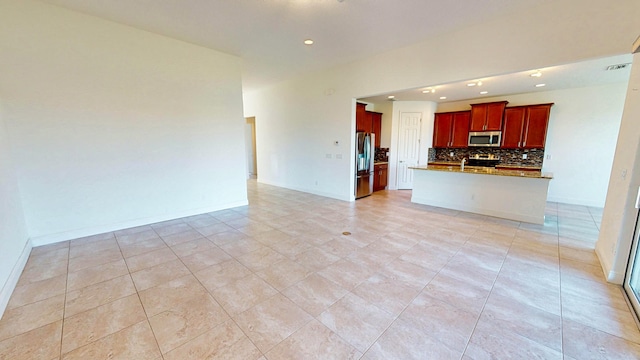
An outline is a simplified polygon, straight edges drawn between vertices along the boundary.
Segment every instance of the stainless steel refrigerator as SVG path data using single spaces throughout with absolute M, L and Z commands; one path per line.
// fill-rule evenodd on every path
M 358 199 L 369 195 L 373 192 L 374 160 L 374 139 L 375 133 L 356 132 L 356 144 L 355 159 L 356 163 L 355 182 L 355 198 Z

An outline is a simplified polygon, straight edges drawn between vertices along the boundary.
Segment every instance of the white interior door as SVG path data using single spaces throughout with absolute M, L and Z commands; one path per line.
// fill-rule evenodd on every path
M 413 171 L 408 168 L 417 165 L 419 158 L 419 138 L 422 113 L 418 112 L 403 112 L 400 115 L 398 150 L 397 178 L 397 185 L 398 189 L 412 189 L 413 177 Z

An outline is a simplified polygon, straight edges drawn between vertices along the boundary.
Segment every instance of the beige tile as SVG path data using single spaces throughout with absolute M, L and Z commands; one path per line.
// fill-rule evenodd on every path
M 157 233 L 160 236 L 164 239 L 173 235 L 188 232 L 194 230 L 188 224 L 184 223 L 181 220 L 177 219 L 174 221 L 170 221 L 162 223 L 150 225 Z
M 276 263 L 256 273 L 260 277 L 277 290 L 281 291 L 307 277 L 312 272 L 300 264 L 290 260 L 286 259 Z
M 403 260 L 434 271 L 438 271 L 447 264 L 448 261 L 454 256 L 458 249 L 433 247 L 426 243 L 418 243 L 399 258 Z
M 144 229 L 140 229 L 140 231 L 129 233 L 117 233 L 116 236 L 117 241 L 120 246 L 132 245 L 142 241 L 149 240 L 158 239 L 159 235 L 150 227 Z
M 305 312 L 290 300 L 282 295 L 278 294 L 242 313 L 234 317 L 237 324 L 263 353 L 268 351 L 283 340 L 314 318 Z
M 489 298 L 480 319 L 480 323 L 485 322 L 494 327 L 498 327 L 515 334 L 522 336 L 539 344 L 560 352 L 562 351 L 562 322 L 561 317 L 518 302 L 513 300 L 493 293 Z
M 190 275 L 190 272 L 180 260 L 174 260 L 166 263 L 147 268 L 131 274 L 131 276 L 136 287 L 137 291 L 142 291 L 163 283 L 167 282 L 186 275 Z
M 280 343 L 266 354 L 270 360 L 287 359 L 309 359 L 328 360 L 359 359 L 362 354 L 321 323 L 314 319 L 299 330 Z
M 536 307 L 560 316 L 560 298 L 559 275 L 547 270 L 539 269 L 531 267 L 528 272 L 520 272 L 516 271 L 509 273 L 501 271 L 494 285 L 493 292 L 513 299 L 519 301 L 524 304 Z
M 149 230 L 150 230 L 154 229 L 150 226 L 148 225 L 141 225 L 143 226 L 138 226 L 136 227 L 119 230 L 118 230 L 114 232 L 114 236 L 119 237 Z
M 84 346 L 63 355 L 62 360 L 105 359 L 117 359 L 156 360 L 161 358 L 161 355 L 150 327 L 147 321 L 143 321 Z
M 89 253 L 87 255 L 70 258 L 69 261 L 68 272 L 74 272 L 79 271 L 87 268 L 96 266 L 120 260 L 123 258 L 121 251 L 117 247 L 112 249 L 104 250 L 94 253 L 87 252 Z
M 50 259 L 51 261 L 55 261 L 68 259 L 69 241 L 65 241 L 46 245 L 38 246 L 32 248 L 30 256 L 37 257 L 42 257 Z
M 299 254 L 295 257 L 295 261 L 312 271 L 320 270 L 341 259 L 340 258 L 328 252 L 316 247 L 314 247 L 309 250 L 303 252 Z
M 58 357 L 60 353 L 60 342 L 62 334 L 62 321 L 57 321 L 5 340 L 0 341 L 0 358 L 4 360 L 20 360 L 43 359 L 53 359 Z
M 164 355 L 164 360 L 203 359 L 237 359 L 250 360 L 259 359 L 262 355 L 249 339 L 232 320 L 230 320 L 208 331 Z
M 194 228 L 199 228 L 215 224 L 220 223 L 221 221 L 208 214 L 202 214 L 193 216 L 181 219 L 189 225 Z
M 430 282 L 437 273 L 425 267 L 417 265 L 401 259 L 396 259 L 384 267 L 380 272 L 382 274 L 404 285 L 418 290 L 422 290 L 426 284 Z
M 566 279 L 581 278 L 601 282 L 605 282 L 606 280 L 601 266 L 588 264 L 583 262 L 566 259 L 560 259 L 560 265 L 562 281 Z
M 111 238 L 97 241 L 71 243 L 69 254 L 70 259 L 81 256 L 92 256 L 98 253 L 105 251 L 120 251 L 117 241 L 114 237 L 109 237 Z
M 174 246 L 190 241 L 198 239 L 205 237 L 194 229 L 189 229 L 187 231 L 169 235 L 162 236 L 162 238 L 168 246 Z M 185 225 L 187 224 L 182 224 Z
M 588 264 L 596 265 L 600 263 L 593 249 L 581 249 L 571 248 L 560 246 L 560 258 L 567 259 L 584 262 Z
M 342 259 L 319 271 L 318 274 L 334 282 L 349 291 L 370 277 L 375 272 L 366 266 L 354 263 L 346 259 Z
M 252 271 L 258 271 L 263 269 L 275 263 L 286 259 L 284 256 L 271 249 L 267 247 L 265 247 L 241 256 L 236 259 Z
M 125 259 L 130 272 L 134 272 L 168 262 L 177 259 L 177 257 L 170 248 L 164 248 L 163 249 L 157 250 L 147 253 L 140 255 L 135 256 Z
M 88 236 L 72 240 L 69 242 L 71 247 L 79 245 L 84 245 L 90 243 L 96 242 L 100 242 L 106 240 L 113 240 L 115 236 L 113 232 L 107 232 L 109 233 L 105 233 Z
M 181 258 L 182 262 L 188 267 L 190 271 L 195 272 L 199 271 L 206 268 L 232 259 L 229 255 L 219 248 L 217 247 L 210 249 L 201 251 Z
M 232 317 L 271 297 L 277 293 L 276 290 L 255 274 L 253 274 L 235 281 L 225 286 L 217 288 L 211 292 L 214 297 Z
M 243 265 L 235 260 L 229 260 L 206 268 L 199 271 L 194 274 L 210 293 L 216 289 L 222 287 L 252 274 L 252 272 Z
M 177 256 L 182 258 L 199 252 L 206 251 L 217 248 L 215 244 L 206 238 L 199 238 L 191 241 L 181 243 L 172 247 L 172 249 Z
M 229 242 L 235 241 L 249 237 L 247 235 L 236 230 L 231 230 L 207 236 L 207 238 L 215 244 L 219 246 L 225 244 Z
M 459 308 L 435 298 L 431 297 L 427 291 L 424 291 L 409 305 L 399 318 L 424 333 L 430 334 L 431 338 L 436 339 L 449 349 L 459 350 L 464 348 L 468 341 L 479 317 L 479 313 L 470 311 L 470 309 L 463 308 Z
M 4 340 L 57 321 L 61 320 L 63 316 L 64 306 L 64 295 L 59 295 L 47 299 L 16 308 L 6 310 L 0 321 L 0 341 Z
M 399 282 L 382 274 L 375 274 L 351 291 L 356 295 L 395 316 L 399 315 L 404 309 L 418 294 L 420 290 L 406 286 Z
M 283 291 L 283 294 L 311 315 L 317 316 L 342 297 L 347 294 L 347 290 L 317 274 L 312 275 Z
M 218 223 L 216 224 L 209 225 L 201 227 L 200 227 L 196 229 L 202 236 L 209 237 L 213 235 L 214 235 L 226 232 L 235 231 L 239 231 L 224 223 Z
M 357 243 L 345 237 L 341 237 L 327 242 L 318 247 L 319 248 L 337 257 L 344 258 L 348 256 L 355 251 L 360 248 Z
M 322 323 L 361 352 L 363 352 L 372 345 L 375 341 L 386 329 L 390 325 L 394 318 L 392 315 L 378 308 L 357 296 L 349 293 L 316 318 Z
M 536 342 L 514 333 L 502 327 L 492 325 L 488 323 L 481 322 L 478 325 L 465 352 L 465 356 L 474 359 L 554 359 L 561 360 L 563 357 L 561 352 L 553 350 Z
M 75 272 L 69 273 L 67 280 L 67 291 L 73 291 L 95 284 L 118 277 L 128 274 L 129 272 L 124 259 L 121 259 L 116 261 L 88 268 Z
M 56 296 L 65 293 L 66 289 L 66 275 L 60 275 L 55 277 L 27 284 L 16 286 L 6 308 L 11 309 L 19 307 Z
M 111 302 L 117 299 L 125 297 L 136 293 L 134 285 L 129 275 L 125 275 L 73 291 L 67 293 L 65 308 L 65 317 L 69 317 L 79 313 Z
M 137 241 L 138 242 L 123 244 L 125 243 L 120 242 L 120 247 L 123 254 L 125 258 L 147 253 L 156 250 L 162 249 L 167 247 L 164 241 L 158 237 L 154 238 L 148 239 Z
M 79 347 L 83 346 L 135 324 L 146 319 L 145 314 L 137 294 L 134 294 L 114 301 L 75 315 L 71 316 L 65 318 L 63 329 L 62 348 L 62 353 L 67 353 Z
M 138 292 L 148 318 L 168 310 L 182 303 L 187 302 L 199 297 L 206 296 L 207 292 L 194 276 L 190 274 L 142 291 Z
M 19 280 L 18 285 L 24 285 L 48 279 L 58 276 L 66 274 L 68 269 L 68 260 L 53 261 L 49 262 L 40 261 L 38 257 L 31 257 L 27 263 Z
M 428 284 L 424 290 L 425 293 L 434 298 L 449 304 L 457 308 L 469 310 L 471 312 L 479 313 L 482 309 L 490 292 L 490 290 L 483 286 L 479 286 L 475 281 L 468 279 L 463 280 L 449 276 L 446 272 L 441 272 Z
M 407 359 L 405 360 L 440 359 L 459 359 L 462 353 L 463 349 L 453 349 L 449 348 L 439 340 L 432 337 L 427 333 L 401 320 L 396 320 L 370 348 L 366 353 L 363 358 L 368 360 Z
M 627 360 L 638 359 L 640 356 L 640 344 L 631 342 L 585 325 L 564 318 L 563 323 L 563 346 L 565 355 L 577 359 L 591 359 L 589 358 Z
M 149 321 L 159 345 L 162 353 L 166 353 L 224 322 L 230 318 L 219 304 L 208 295 L 204 295 L 187 302 L 181 303 L 170 309 L 152 317 Z

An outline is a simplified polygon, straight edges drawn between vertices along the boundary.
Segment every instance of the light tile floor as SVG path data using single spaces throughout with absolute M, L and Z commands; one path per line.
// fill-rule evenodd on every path
M 34 248 L 0 325 L 0 359 L 359 359 L 640 359 L 640 335 L 619 288 L 605 282 L 594 251 L 602 209 L 549 203 L 544 227 L 413 204 L 408 191 L 386 191 L 349 203 L 251 182 L 248 186 L 251 205 Z

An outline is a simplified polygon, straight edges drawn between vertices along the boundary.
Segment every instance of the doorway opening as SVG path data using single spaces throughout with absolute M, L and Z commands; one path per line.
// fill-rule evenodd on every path
M 247 179 L 257 179 L 257 163 L 256 142 L 256 138 L 255 117 L 246 117 L 245 120 L 245 140 L 246 152 L 247 174 Z

